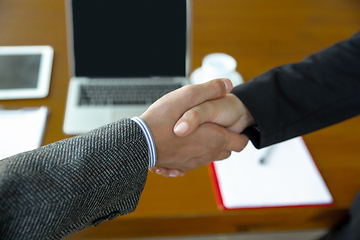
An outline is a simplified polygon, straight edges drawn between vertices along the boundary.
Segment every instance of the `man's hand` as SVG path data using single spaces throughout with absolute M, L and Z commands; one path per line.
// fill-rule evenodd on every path
M 179 120 L 176 124 L 174 130 L 175 134 L 183 137 L 188 135 L 195 131 L 197 127 L 206 122 L 210 122 L 215 123 L 237 133 L 241 133 L 244 129 L 254 124 L 255 123 L 250 113 L 246 107 L 234 94 L 229 94 L 223 98 L 205 102 L 199 105 L 194 107 L 186 112 Z
M 204 124 L 196 129 L 191 129 L 193 134 L 182 137 L 176 136 L 173 130 L 177 121 L 185 112 L 198 105 L 207 101 L 221 98 L 226 96 L 232 89 L 231 81 L 227 79 L 219 79 L 198 85 L 191 85 L 184 87 L 166 95 L 153 104 L 141 117 L 148 126 L 154 138 L 157 154 L 157 161 L 156 166 L 153 170 L 163 169 L 166 173 L 160 172 L 167 177 L 172 173 L 165 169 L 178 169 L 177 174 L 181 175 L 185 172 L 207 164 L 213 161 L 227 158 L 231 153 L 231 151 L 241 151 L 246 145 L 248 141 L 246 136 L 237 134 L 215 124 Z

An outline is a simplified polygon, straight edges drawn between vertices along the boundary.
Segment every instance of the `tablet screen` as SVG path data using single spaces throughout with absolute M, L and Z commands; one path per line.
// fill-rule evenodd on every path
M 0 89 L 17 89 L 36 88 L 38 84 L 39 71 L 41 56 L 40 54 L 36 55 L 0 55 Z
M 10 47 L 0 47 L 0 99 L 13 99 L 36 98 L 46 97 L 48 93 L 51 74 L 53 55 L 53 49 L 49 46 L 12 46 Z

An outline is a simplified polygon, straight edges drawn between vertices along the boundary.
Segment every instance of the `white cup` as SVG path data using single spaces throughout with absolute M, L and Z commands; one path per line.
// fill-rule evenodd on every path
M 193 84 L 203 83 L 210 80 L 218 78 L 229 78 L 232 82 L 234 86 L 241 84 L 243 80 L 240 74 L 236 71 L 237 63 L 235 59 L 231 56 L 227 54 L 223 53 L 212 53 L 205 56 L 202 61 L 202 66 L 194 71 L 190 78 L 190 82 Z
M 230 78 L 233 73 L 236 69 L 237 65 L 236 61 L 232 56 L 222 53 L 215 53 L 207 55 L 203 58 L 201 67 L 203 72 L 203 77 L 206 78 L 213 78 L 211 79 L 220 78 Z

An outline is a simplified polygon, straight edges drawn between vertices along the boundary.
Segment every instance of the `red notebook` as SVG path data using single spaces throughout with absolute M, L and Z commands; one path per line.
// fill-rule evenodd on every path
M 231 156 L 226 160 L 215 162 L 210 165 L 210 169 L 217 201 L 219 208 L 224 209 L 261 208 L 299 206 L 309 206 L 332 205 L 333 199 L 327 186 L 308 149 L 302 138 L 299 137 L 294 139 L 265 148 L 258 150 L 249 142 L 248 146 L 240 153 L 233 152 Z

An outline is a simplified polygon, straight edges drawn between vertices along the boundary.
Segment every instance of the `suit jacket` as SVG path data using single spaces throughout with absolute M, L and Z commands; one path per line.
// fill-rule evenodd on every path
M 285 65 L 273 69 L 234 89 L 234 94 L 240 98 L 250 111 L 257 125 L 247 128 L 244 132 L 251 140 L 256 147 L 260 148 L 317 130 L 360 114 L 360 32 L 349 39 L 310 56 L 299 63 Z M 360 191 L 350 208 L 349 219 L 342 227 L 330 232 L 326 239 L 344 239 L 355 240 L 360 239 Z
M 83 135 L 57 142 L 32 151 L 20 154 L 0 161 L 0 239 L 59 239 L 92 225 L 97 225 L 107 220 L 134 211 L 146 181 L 148 169 L 148 148 L 145 137 L 140 127 L 129 118 L 100 128 Z
M 360 31 L 348 40 L 341 42 L 308 57 L 299 63 L 284 65 L 273 69 L 234 89 L 233 93 L 242 101 L 249 110 L 258 126 L 247 128 L 244 133 L 249 136 L 256 147 L 260 148 L 273 144 L 320 129 L 358 115 L 360 111 Z

